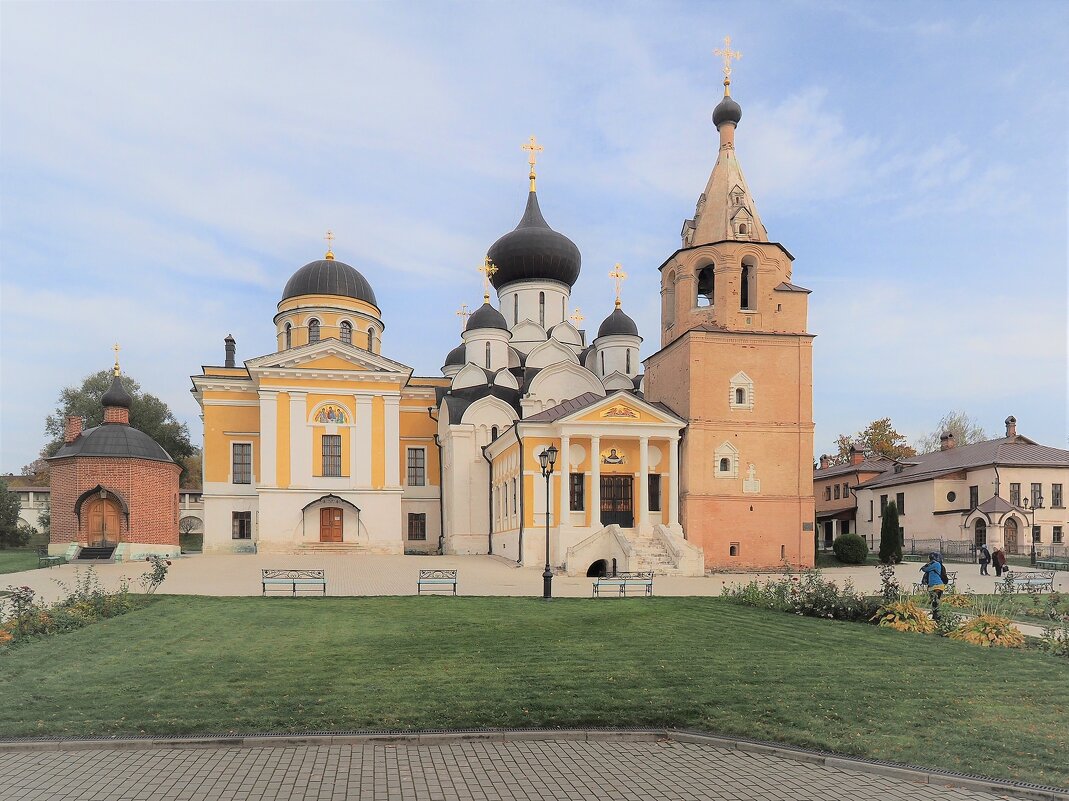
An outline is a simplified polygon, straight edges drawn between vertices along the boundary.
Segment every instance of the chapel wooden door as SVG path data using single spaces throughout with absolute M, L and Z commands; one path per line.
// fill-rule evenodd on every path
M 600 516 L 602 525 L 616 524 L 624 528 L 632 528 L 634 524 L 633 499 L 633 477 L 625 475 L 601 475 L 601 512 Z
M 1005 532 L 1005 550 L 1007 554 L 1018 554 L 1018 525 L 1015 519 L 1011 518 L 1006 521 L 1004 532 Z
M 113 499 L 95 497 L 86 502 L 84 512 L 87 525 L 87 545 L 95 547 L 105 547 L 118 544 L 120 523 L 119 518 L 120 510 L 118 505 Z
M 320 541 L 326 543 L 334 542 L 339 543 L 343 541 L 343 514 L 342 509 L 335 507 L 327 507 L 320 510 Z

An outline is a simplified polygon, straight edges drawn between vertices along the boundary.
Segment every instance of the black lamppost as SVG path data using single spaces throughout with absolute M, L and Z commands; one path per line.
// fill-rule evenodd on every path
M 552 599 L 552 572 L 550 562 L 550 527 L 551 501 L 550 480 L 559 450 L 553 444 L 547 449 L 543 450 L 539 455 L 542 473 L 546 481 L 546 561 L 543 576 L 544 581 L 543 594 L 544 599 Z

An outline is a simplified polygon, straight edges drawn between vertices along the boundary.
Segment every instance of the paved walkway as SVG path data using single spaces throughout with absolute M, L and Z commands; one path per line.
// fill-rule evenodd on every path
M 0 752 L 0 801 L 341 801 L 345 799 L 428 801 L 432 799 L 494 801 L 509 799 L 642 800 L 818 801 L 847 798 L 851 801 L 985 800 L 1003 798 L 1007 795 L 927 784 L 764 754 L 669 740 L 607 740 L 457 741 L 434 745 L 374 743 L 370 744 L 283 747 Z

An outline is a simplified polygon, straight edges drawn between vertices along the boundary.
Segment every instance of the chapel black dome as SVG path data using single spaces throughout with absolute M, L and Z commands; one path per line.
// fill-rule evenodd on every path
M 488 302 L 484 302 L 484 304 L 470 316 L 466 324 L 465 331 L 469 331 L 492 328 L 493 329 L 508 330 L 507 322 L 500 312 L 492 306 Z
M 85 431 L 71 443 L 64 444 L 52 458 L 56 459 L 75 456 L 102 457 L 125 457 L 167 462 L 173 461 L 166 451 L 147 434 L 126 424 L 118 423 L 106 423 Z
M 112 383 L 109 388 L 101 397 L 101 405 L 105 407 L 119 407 L 129 409 L 133 399 L 123 386 L 119 375 L 113 375 Z
M 466 364 L 466 345 L 462 343 L 451 350 L 448 354 L 445 361 L 445 366 L 462 365 Z
M 737 125 L 741 121 L 742 111 L 741 107 L 731 96 L 725 96 L 715 108 L 712 115 L 712 121 L 718 130 L 725 122 L 731 122 Z
M 490 248 L 487 255 L 498 269 L 491 279 L 495 288 L 500 288 L 512 282 L 526 280 L 552 280 L 573 286 L 580 273 L 581 256 L 577 246 L 567 237 L 551 229 L 542 216 L 535 191 L 530 191 L 525 211 L 519 223 L 515 229 L 499 238 Z
M 304 295 L 333 295 L 349 297 L 367 302 L 378 308 L 376 297 L 370 285 L 361 273 L 351 266 L 332 258 L 325 258 L 308 263 L 295 272 L 288 281 L 283 292 L 282 300 Z
M 638 328 L 635 322 L 619 308 L 616 308 L 601 324 L 598 330 L 598 338 L 608 336 L 616 335 L 639 336 Z

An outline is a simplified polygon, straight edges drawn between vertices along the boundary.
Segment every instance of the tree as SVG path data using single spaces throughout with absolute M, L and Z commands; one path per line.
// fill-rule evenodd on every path
M 130 410 L 130 425 L 149 435 L 179 464 L 196 450 L 190 441 L 187 425 L 178 421 L 165 402 L 150 394 L 142 392 L 137 381 L 124 375 L 123 385 L 132 398 Z M 53 456 L 62 446 L 67 416 L 79 416 L 85 418 L 85 427 L 90 428 L 103 423 L 103 410 L 99 400 L 112 382 L 111 370 L 103 370 L 85 377 L 80 385 L 67 387 L 61 390 L 56 411 L 46 417 L 45 432 L 51 439 L 41 453 L 47 457 Z
M 984 429 L 965 412 L 950 411 L 941 418 L 935 431 L 917 440 L 915 444 L 918 452 L 924 454 L 930 453 L 940 450 L 941 444 L 941 438 L 944 433 L 953 434 L 956 446 L 968 445 L 986 440 L 988 437 Z
M 193 453 L 183 458 L 181 462 L 184 471 L 182 475 L 182 483 L 181 485 L 183 489 L 202 489 L 202 469 L 203 457 L 202 452 L 199 448 L 195 448 Z
M 179 533 L 182 535 L 186 535 L 199 532 L 201 529 L 201 521 L 199 518 L 192 516 L 181 517 L 179 524 Z
M 22 467 L 21 475 L 29 479 L 29 483 L 34 486 L 48 486 L 49 482 L 49 473 L 48 464 L 45 460 L 42 455 L 30 463 Z
M 22 523 L 19 518 L 21 506 L 17 493 L 9 490 L 6 483 L 0 479 L 0 547 L 17 547 L 26 545 L 34 532 L 31 528 Z
M 38 516 L 38 524 L 46 542 L 50 542 L 51 528 L 50 509 L 50 505 L 46 505 L 40 512 Z
M 853 436 L 842 434 L 836 440 L 838 452 L 834 462 L 842 464 L 848 461 L 851 446 L 856 445 L 864 450 L 866 454 L 882 456 L 892 459 L 901 459 L 916 456 L 916 451 L 908 445 L 906 437 L 895 430 L 889 418 L 882 418 L 872 422 L 862 431 Z
M 899 523 L 898 509 L 894 502 L 889 502 L 883 510 L 883 516 L 879 549 L 879 561 L 886 564 L 892 562 L 899 563 L 902 559 L 903 543 Z

